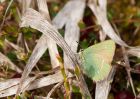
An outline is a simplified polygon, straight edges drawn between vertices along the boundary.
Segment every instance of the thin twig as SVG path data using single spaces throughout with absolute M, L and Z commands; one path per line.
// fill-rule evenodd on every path
M 54 86 L 48 94 L 46 98 L 46 99 L 50 99 L 50 97 L 55 90 L 64 83 L 63 82 L 62 80 L 61 82 L 60 82 Z
M 0 32 L 3 27 L 6 17 L 7 14 L 9 9 L 12 4 L 14 0 L 11 0 L 9 3 L 4 15 L 3 20 L 0 26 Z
M 89 26 L 81 30 L 81 32 L 83 32 L 90 29 L 98 29 L 102 28 L 98 25 L 92 25 L 90 26 Z
M 124 47 L 122 46 L 123 55 L 125 63 L 126 63 L 126 67 L 128 67 L 126 69 L 128 76 L 129 81 L 131 85 L 134 95 L 136 98 L 136 94 L 133 82 L 130 71 L 129 67 L 130 69 L 130 66 L 128 56 Z
M 125 65 L 120 63 L 116 63 L 116 64 L 125 68 L 129 69 L 130 72 L 138 74 L 140 74 L 140 70 L 134 70 L 136 69 L 129 67 L 131 68 L 129 68 Z
M 128 79 L 132 88 L 132 90 L 134 94 L 135 98 L 136 96 L 136 94 L 133 82 L 131 75 L 131 72 L 130 67 L 131 69 L 128 57 L 128 52 L 127 54 L 126 50 L 124 46 L 121 46 L 123 56 L 126 66 L 125 64 L 125 68 L 126 70 L 128 75 Z M 113 24 L 114 28 L 114 29 L 119 36 L 120 36 L 119 33 L 118 29 L 117 29 L 115 24 Z
M 46 75 L 54 73 L 59 71 L 60 70 L 60 66 L 59 66 L 57 67 L 56 67 L 51 70 L 46 71 L 42 71 L 38 72 L 39 71 L 35 72 L 31 72 L 31 74 L 33 74 L 37 75 L 35 74 L 40 75 Z

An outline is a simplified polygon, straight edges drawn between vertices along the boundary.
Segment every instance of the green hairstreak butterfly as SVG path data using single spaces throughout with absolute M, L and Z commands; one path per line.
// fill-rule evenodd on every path
M 84 73 L 94 81 L 96 82 L 98 81 L 105 80 L 103 79 L 107 78 L 108 75 L 111 69 L 111 63 L 114 55 L 115 49 L 115 42 L 111 40 L 107 40 L 102 42 L 89 47 L 80 53 L 80 57 L 82 58 L 82 69 Z

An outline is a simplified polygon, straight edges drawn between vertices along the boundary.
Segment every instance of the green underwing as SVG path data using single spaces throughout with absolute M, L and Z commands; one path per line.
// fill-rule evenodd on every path
M 111 64 L 115 51 L 115 42 L 111 40 L 107 40 L 102 42 L 89 47 L 80 53 L 80 57 L 82 58 L 82 69 L 84 73 L 94 81 L 96 82 L 98 81 L 105 80 L 103 79 L 107 78 L 108 75 L 111 69 Z

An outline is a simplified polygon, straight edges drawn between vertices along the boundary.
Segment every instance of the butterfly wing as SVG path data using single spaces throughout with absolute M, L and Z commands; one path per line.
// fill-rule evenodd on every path
M 108 75 L 110 71 L 111 67 L 111 63 L 114 55 L 115 49 L 115 44 L 112 40 L 108 40 L 103 42 L 102 42 L 92 46 L 84 50 L 81 54 L 83 65 L 82 65 L 84 73 L 95 81 L 99 81 L 105 79 Z

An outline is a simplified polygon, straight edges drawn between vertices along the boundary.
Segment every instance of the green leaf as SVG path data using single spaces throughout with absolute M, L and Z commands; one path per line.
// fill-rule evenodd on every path
M 111 67 L 111 63 L 114 55 L 115 49 L 115 45 L 114 41 L 110 40 L 106 40 L 106 41 L 96 44 L 86 49 L 82 52 L 81 51 L 80 55 L 82 58 L 82 64 L 83 72 L 89 77 L 93 80 L 97 82 L 97 81 L 104 80 L 108 75 L 110 71 Z

